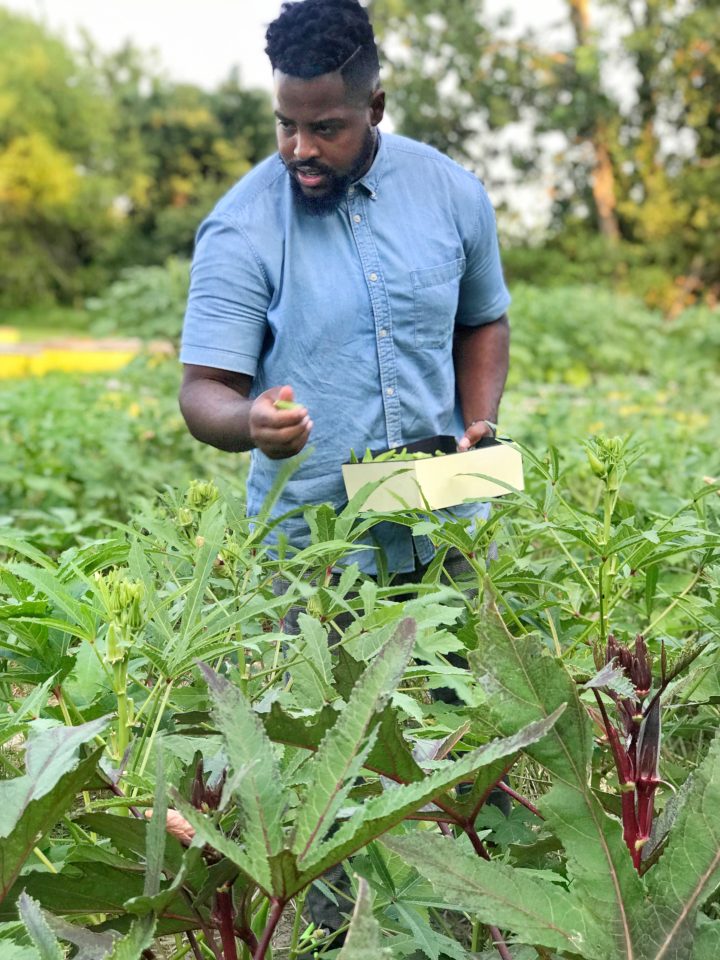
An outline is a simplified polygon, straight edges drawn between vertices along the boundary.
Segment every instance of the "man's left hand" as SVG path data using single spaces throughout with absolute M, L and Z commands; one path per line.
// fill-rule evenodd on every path
M 495 430 L 490 421 L 481 419 L 475 421 L 468 426 L 464 434 L 458 443 L 458 452 L 463 452 L 469 450 L 486 437 L 494 438 L 495 434 Z

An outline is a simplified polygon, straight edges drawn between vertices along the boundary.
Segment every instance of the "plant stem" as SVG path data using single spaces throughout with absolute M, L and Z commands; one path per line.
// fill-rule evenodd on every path
M 546 819 L 545 818 L 536 806 L 530 801 L 514 790 L 506 783 L 502 780 L 497 782 L 497 787 L 526 808 L 536 816 L 542 820 Z
M 553 640 L 556 655 L 558 658 L 562 658 L 562 651 L 554 621 L 553 620 L 550 611 L 546 609 L 545 614 L 549 624 L 551 633 Z
M 163 715 L 173 686 L 173 680 L 166 680 L 166 689 L 164 693 L 156 715 L 151 735 L 147 744 L 140 768 L 137 776 L 142 777 L 148 761 L 157 733 Z
M 203 960 L 203 956 L 196 937 L 193 931 L 189 930 L 186 934 L 190 947 L 196 960 Z
M 252 960 L 265 960 L 266 954 L 271 942 L 272 937 L 284 910 L 286 902 L 276 898 L 271 899 L 272 906 L 269 917 L 256 951 Z
M 38 860 L 45 865 L 48 870 L 53 874 L 58 874 L 58 870 L 54 866 L 38 847 L 34 847 L 33 851 Z
M 216 905 L 219 924 L 220 935 L 223 948 L 224 960 L 238 960 L 237 953 L 237 946 L 234 928 L 234 913 L 231 888 L 225 887 L 216 890 Z
M 291 936 L 289 951 L 289 960 L 294 960 L 297 954 L 301 923 L 302 923 L 302 913 L 305 897 L 305 890 L 295 898 L 294 907 L 295 905 L 295 914 Z
M 115 795 L 124 799 L 127 799 L 126 795 L 118 785 L 108 780 L 107 786 Z M 128 808 L 131 813 L 138 819 L 143 820 L 145 819 L 137 807 L 133 805 L 129 805 Z
M 496 948 L 502 960 L 513 960 L 508 948 L 500 931 L 496 926 L 487 926 L 493 940 L 493 944 Z

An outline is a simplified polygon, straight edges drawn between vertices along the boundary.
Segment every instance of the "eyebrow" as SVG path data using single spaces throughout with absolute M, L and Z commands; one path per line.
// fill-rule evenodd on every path
M 311 126 L 326 125 L 340 125 L 344 122 L 342 118 L 337 118 L 329 117 L 327 118 L 321 118 L 312 122 Z M 292 119 L 287 117 L 278 110 L 273 110 L 274 114 L 277 119 L 290 123 L 295 123 Z

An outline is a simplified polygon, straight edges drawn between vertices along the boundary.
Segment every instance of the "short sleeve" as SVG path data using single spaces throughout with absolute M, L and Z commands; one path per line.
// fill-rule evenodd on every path
M 511 298 L 504 281 L 499 249 L 494 211 L 483 185 L 477 180 L 477 218 L 474 230 L 466 249 L 466 266 L 461 283 L 456 322 L 462 325 L 477 326 L 497 320 L 507 311 Z
M 255 376 L 267 326 L 267 312 L 271 297 L 271 289 L 264 271 L 244 231 L 227 219 L 211 215 L 199 228 L 191 271 L 190 288 L 183 330 L 180 358 L 183 363 L 213 367 Z

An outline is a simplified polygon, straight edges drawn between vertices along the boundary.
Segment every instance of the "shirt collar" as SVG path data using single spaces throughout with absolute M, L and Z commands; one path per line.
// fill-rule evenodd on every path
M 378 142 L 376 154 L 370 168 L 366 174 L 354 183 L 354 186 L 361 186 L 365 188 L 369 194 L 371 199 L 376 199 L 379 184 L 386 161 L 387 149 L 380 131 L 378 129 Z

